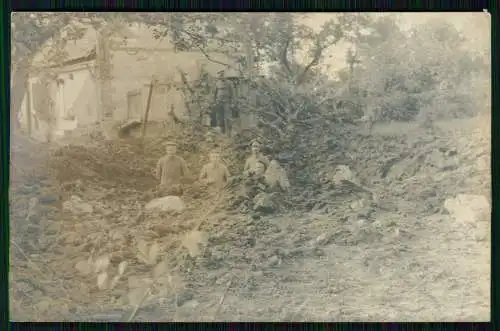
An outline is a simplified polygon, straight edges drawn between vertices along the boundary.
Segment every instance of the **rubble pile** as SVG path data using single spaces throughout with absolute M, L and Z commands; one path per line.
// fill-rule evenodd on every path
M 328 205 L 334 206 L 338 210 L 339 202 L 336 198 L 338 192 L 344 205 L 349 205 L 353 200 L 362 199 L 369 200 L 368 204 L 397 212 L 397 205 L 404 206 L 404 202 L 412 204 L 412 212 L 416 213 L 431 214 L 440 211 L 446 198 L 460 194 L 483 194 L 490 191 L 489 170 L 489 136 L 479 129 L 472 132 L 455 132 L 456 139 L 450 139 L 448 132 L 443 138 L 423 134 L 417 138 L 401 135 L 392 137 L 380 136 L 367 136 L 360 135 L 348 140 L 338 139 L 333 148 L 328 148 L 326 144 L 317 148 L 324 153 L 318 153 L 314 159 L 313 181 L 299 194 L 299 203 L 307 209 L 323 208 Z M 329 189 L 325 191 L 325 186 L 334 175 L 339 165 L 347 165 L 358 181 L 357 185 L 336 187 L 331 182 Z M 378 200 L 373 202 L 374 196 Z M 344 191 L 349 188 L 349 192 Z
M 27 141 L 13 145 L 13 162 L 22 170 L 13 170 L 11 186 L 11 228 L 16 230 L 13 236 L 17 246 L 12 248 L 17 263 L 12 269 L 16 282 L 11 297 L 25 307 L 34 307 L 55 295 L 67 299 L 36 308 L 39 314 L 56 311 L 62 316 L 88 320 L 96 304 L 98 312 L 113 310 L 125 314 L 137 304 L 130 296 L 133 291 L 148 291 L 137 284 L 148 284 L 152 288 L 144 307 L 160 301 L 172 310 L 197 293 L 233 278 L 232 282 L 246 293 L 257 287 L 261 276 L 276 267 L 300 258 L 319 258 L 324 254 L 322 248 L 330 244 L 345 245 L 409 240 L 416 225 L 407 223 L 405 215 L 447 213 L 455 215 L 461 194 L 484 195 L 489 189 L 489 138 L 478 131 L 457 134 L 457 139 L 422 136 L 417 138 L 373 136 L 364 137 L 346 129 L 345 135 L 333 139 L 324 135 L 302 155 L 274 155 L 289 173 L 291 188 L 286 192 L 272 191 L 264 179 L 239 176 L 247 150 L 236 140 L 187 132 L 179 136 L 149 139 L 142 143 L 131 139 L 108 141 L 89 146 L 71 145 L 44 154 L 33 152 L 43 149 Z M 182 197 L 157 197 L 154 193 L 156 182 L 152 175 L 156 162 L 165 153 L 164 142 L 176 139 L 192 174 L 196 177 L 212 148 L 219 147 L 234 179 L 222 193 L 208 192 L 194 182 L 188 183 Z M 176 291 L 176 298 L 163 292 L 167 285 L 153 287 L 153 274 L 158 268 L 157 254 L 167 266 L 162 274 L 183 278 L 182 285 Z M 44 265 L 52 281 L 29 282 L 34 265 Z M 484 213 L 473 210 L 474 214 L 484 218 Z
M 196 176 L 212 148 L 224 147 L 224 138 L 203 141 L 193 134 L 186 137 L 165 137 L 147 140 L 144 145 L 134 140 L 104 141 L 100 144 L 86 145 L 69 145 L 53 150 L 43 149 L 37 142 L 18 140 L 13 144 L 12 163 L 16 165 L 11 183 L 11 220 L 14 242 L 12 252 L 17 266 L 23 270 L 39 264 L 51 267 L 50 278 L 65 279 L 65 284 L 43 284 L 47 292 L 61 294 L 62 289 L 76 298 L 74 304 L 84 310 L 95 303 L 95 296 L 101 295 L 96 285 L 96 274 L 90 273 L 80 274 L 75 266 L 83 261 L 109 256 L 113 268 L 125 260 L 129 264 L 127 274 L 141 274 L 144 267 L 136 258 L 137 240 L 156 240 L 164 247 L 176 241 L 179 234 L 193 228 L 192 220 L 196 220 L 200 211 L 206 210 L 213 201 L 203 202 L 208 195 L 189 182 L 186 195 L 173 211 L 155 208 L 146 208 L 154 197 L 155 180 L 151 174 L 157 161 L 165 152 L 164 143 L 168 140 L 176 139 L 194 177 Z M 23 301 L 23 305 L 34 305 L 40 298 L 35 295 L 29 299 L 24 292 L 15 292 L 12 297 Z M 242 166 L 231 159 L 230 150 L 222 151 L 233 171 Z M 117 298 L 105 295 L 102 303 L 111 307 Z M 127 291 L 126 284 L 118 282 L 114 292 Z M 24 272 L 17 270 L 14 274 L 19 275 Z M 59 307 L 62 316 L 65 308 Z M 30 286 L 29 291 L 35 290 Z

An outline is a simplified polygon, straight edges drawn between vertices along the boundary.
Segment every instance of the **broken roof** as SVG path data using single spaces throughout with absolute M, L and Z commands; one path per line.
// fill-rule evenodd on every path
M 81 27 L 86 28 L 84 35 L 80 39 L 68 41 L 64 47 L 65 59 L 63 65 L 78 63 L 84 59 L 91 60 L 93 55 L 95 57 L 98 35 L 98 31 L 90 25 L 78 23 L 72 23 Z M 52 39 L 45 43 L 45 44 L 35 57 L 32 63 L 35 66 L 40 67 L 61 66 L 61 64 L 48 60 L 49 55 L 56 40 Z M 128 27 L 120 27 L 121 30 L 117 38 L 125 39 L 129 36 L 134 38 L 134 34 Z

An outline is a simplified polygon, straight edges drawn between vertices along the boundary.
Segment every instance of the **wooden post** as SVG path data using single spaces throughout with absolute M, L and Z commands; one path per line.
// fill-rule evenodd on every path
M 146 128 L 148 119 L 151 102 L 153 89 L 154 87 L 155 79 L 153 78 L 149 86 L 149 90 L 146 107 L 144 115 L 143 122 L 141 138 L 144 142 L 146 132 Z
M 355 65 L 359 64 L 361 60 L 359 60 L 356 52 L 353 52 L 351 48 L 349 48 L 347 56 L 347 61 L 349 69 L 348 85 L 348 89 L 350 93 L 352 90 L 353 77 L 354 69 Z
M 33 109 L 32 88 L 31 81 L 32 80 L 28 79 L 26 85 L 26 113 L 27 127 L 28 135 L 31 136 L 32 132 L 32 113 Z

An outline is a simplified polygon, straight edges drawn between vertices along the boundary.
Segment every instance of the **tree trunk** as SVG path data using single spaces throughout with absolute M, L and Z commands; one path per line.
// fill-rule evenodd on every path
M 15 130 L 20 128 L 19 113 L 21 109 L 23 100 L 25 96 L 26 92 L 27 82 L 29 74 L 29 59 L 26 59 L 19 62 L 17 66 L 17 70 L 11 71 L 12 76 L 11 93 L 11 103 L 10 120 L 11 130 Z
M 27 131 L 29 136 L 33 135 L 32 134 L 32 113 L 33 115 L 32 103 L 33 97 L 31 91 L 29 79 L 28 78 L 25 82 L 26 100 L 26 114 L 25 112 L 26 117 Z

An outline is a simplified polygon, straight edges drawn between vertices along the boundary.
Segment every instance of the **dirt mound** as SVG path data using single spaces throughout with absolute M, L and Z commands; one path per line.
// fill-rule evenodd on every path
M 107 188 L 127 186 L 142 189 L 146 186 L 151 186 L 153 179 L 151 175 L 151 170 L 146 167 L 150 164 L 146 164 L 140 162 L 143 152 L 138 144 L 120 144 L 110 142 L 97 147 L 76 146 L 72 145 L 66 146 L 56 152 L 51 160 L 51 168 L 60 182 L 64 182 L 73 181 L 77 179 L 87 182 L 91 182 L 102 187 Z
M 443 200 L 457 193 L 484 193 L 489 184 L 477 162 L 488 162 L 488 140 L 474 136 L 440 140 L 437 136 L 422 136 L 413 140 L 403 135 L 366 137 L 352 133 L 349 137 L 317 139 L 317 151 L 292 156 L 284 165 L 291 173 L 292 190 L 287 194 L 281 193 L 273 198 L 279 207 L 269 214 L 254 210 L 254 197 L 270 193 L 257 182 L 245 187 L 244 178 L 236 177 L 223 194 L 217 194 L 190 183 L 182 197 L 187 209 L 181 213 L 144 212 L 144 204 L 152 198 L 151 191 L 156 184 L 150 173 L 164 150 L 164 144 L 170 137 L 147 140 L 144 146 L 132 140 L 109 141 L 92 146 L 67 146 L 41 158 L 37 163 L 48 162 L 44 172 L 31 165 L 33 160 L 21 164 L 27 175 L 11 183 L 11 192 L 18 200 L 11 209 L 11 218 L 28 219 L 23 225 L 33 221 L 28 217 L 31 198 L 38 197 L 41 211 L 39 231 L 31 236 L 34 249 L 30 250 L 16 241 L 16 262 L 12 274 L 15 279 L 11 297 L 18 312 L 23 307 L 36 307 L 27 313 L 32 317 L 57 312 L 59 316 L 80 320 L 128 319 L 168 321 L 182 319 L 183 310 L 189 320 L 195 314 L 204 320 L 216 319 L 225 292 L 230 288 L 243 298 L 250 300 L 256 291 L 267 291 L 269 282 L 274 283 L 272 291 L 280 291 L 295 275 L 282 275 L 277 271 L 308 261 L 322 262 L 332 245 L 350 250 L 363 245 L 389 245 L 395 251 L 412 241 L 427 225 L 411 216 L 439 213 Z M 200 170 L 210 149 L 222 145 L 225 160 L 233 174 L 240 172 L 246 151 L 238 142 L 222 139 L 217 143 L 200 135 L 187 133 L 174 138 L 194 175 Z M 334 174 L 338 165 L 348 165 L 353 174 L 353 182 L 345 181 L 340 185 L 322 180 Z M 85 212 L 86 208 L 67 208 L 43 202 L 63 191 L 62 202 L 76 196 L 74 200 L 93 211 Z M 30 152 L 17 146 L 17 162 L 39 148 L 31 146 Z M 42 279 L 33 276 L 33 272 L 48 276 Z M 115 276 L 117 280 L 112 289 L 110 283 Z M 124 273 L 118 272 L 125 265 Z M 298 179 L 292 175 L 301 173 Z
M 135 259 L 137 239 L 158 240 L 166 246 L 170 240 L 164 241 L 165 235 L 175 236 L 184 231 L 191 225 L 189 221 L 198 217 L 199 210 L 205 210 L 208 206 L 199 206 L 208 193 L 199 191 L 195 185 L 187 187 L 185 199 L 190 207 L 188 212 L 178 219 L 169 221 L 166 233 L 164 218 L 169 215 L 151 215 L 144 221 L 143 212 L 144 204 L 152 198 L 151 191 L 157 186 L 152 173 L 157 161 L 164 153 L 166 140 L 177 140 L 179 149 L 189 165 L 193 176 L 197 175 L 212 148 L 225 147 L 226 141 L 221 137 L 205 141 L 196 134 L 186 134 L 181 136 L 171 136 L 147 140 L 145 144 L 132 140 L 107 141 L 86 145 L 68 145 L 61 148 L 54 148 L 28 140 L 17 139 L 12 146 L 12 164 L 16 165 L 11 183 L 11 220 L 16 224 L 13 239 L 13 257 L 18 268 L 14 273 L 19 282 L 23 283 L 22 274 L 28 272 L 33 266 L 42 265 L 51 269 L 42 271 L 52 279 L 66 279 L 64 286 L 48 282 L 42 286 L 45 293 L 58 293 L 61 298 L 78 297 L 78 303 L 82 308 L 95 303 L 96 287 L 95 276 L 66 278 L 75 273 L 75 265 L 89 257 L 93 259 L 106 255 L 110 256 L 113 264 Z M 76 197 L 81 203 L 92 207 L 92 213 L 77 213 L 64 207 L 64 202 Z M 230 149 L 222 149 L 229 168 L 236 172 L 240 166 L 230 153 Z M 32 286 L 28 286 L 12 297 L 25 303 L 26 297 L 23 293 L 34 290 Z M 30 214 L 29 204 L 35 201 L 37 212 L 34 219 Z M 112 306 L 114 296 L 101 302 Z M 32 296 L 34 305 L 43 293 Z M 134 269 L 134 263 L 130 263 L 129 271 Z M 139 272 L 145 267 L 138 264 Z M 58 302 L 64 307 L 69 305 Z

